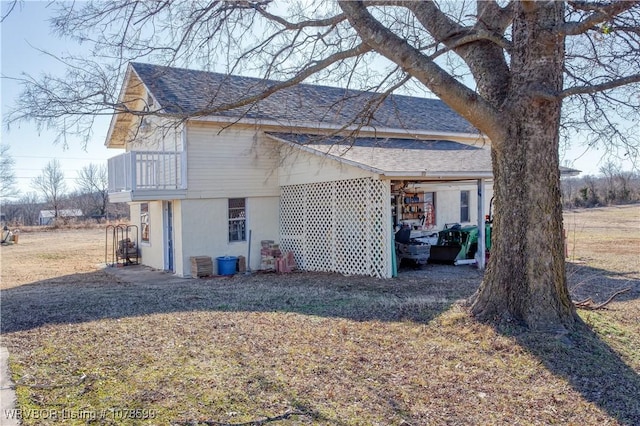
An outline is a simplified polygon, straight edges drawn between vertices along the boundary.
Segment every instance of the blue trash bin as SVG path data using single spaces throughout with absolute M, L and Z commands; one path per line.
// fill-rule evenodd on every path
M 236 272 L 237 257 L 233 256 L 222 256 L 215 258 L 217 259 L 218 275 L 234 275 Z

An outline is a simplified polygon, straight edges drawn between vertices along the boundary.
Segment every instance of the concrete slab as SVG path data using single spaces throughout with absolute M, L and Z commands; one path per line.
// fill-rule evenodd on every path
M 118 277 L 125 281 L 135 283 L 144 283 L 148 282 L 155 283 L 162 283 L 183 282 L 192 279 L 178 276 L 174 274 L 154 269 L 144 265 L 130 265 L 117 267 L 109 266 L 105 266 L 102 270 L 110 274 Z
M 17 413 L 15 405 L 16 400 L 15 389 L 14 385 L 12 381 L 8 364 L 8 358 L 9 354 L 7 348 L 3 347 L 0 347 L 0 425 L 5 426 L 17 426 L 21 424 L 15 417 Z

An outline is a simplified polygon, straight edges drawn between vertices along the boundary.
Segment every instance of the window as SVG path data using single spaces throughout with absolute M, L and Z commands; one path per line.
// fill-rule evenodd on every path
M 149 203 L 140 203 L 140 221 L 141 237 L 141 241 L 144 242 L 149 243 Z
M 460 222 L 469 222 L 470 220 L 469 201 L 469 197 L 470 191 L 466 190 L 460 192 Z
M 234 198 L 228 200 L 229 235 L 229 242 L 240 241 L 246 241 L 246 198 Z

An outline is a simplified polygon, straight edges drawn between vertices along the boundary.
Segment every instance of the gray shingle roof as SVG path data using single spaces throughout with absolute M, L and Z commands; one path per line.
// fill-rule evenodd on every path
M 267 134 L 295 145 L 301 146 L 318 155 L 326 155 L 349 162 L 356 166 L 371 169 L 378 173 L 391 176 L 408 176 L 438 178 L 465 178 L 488 177 L 492 174 L 490 149 L 444 140 L 423 140 L 396 138 L 378 138 L 360 137 L 350 140 L 337 137 L 325 137 L 309 135 L 269 132 Z
M 377 127 L 433 132 L 478 133 L 471 125 L 440 100 L 397 95 L 389 95 L 375 111 L 371 122 L 363 123 L 361 111 L 377 94 L 320 85 L 301 84 L 279 91 L 253 105 L 226 111 L 215 110 L 220 106 L 263 91 L 277 82 L 273 81 L 208 72 L 138 63 L 131 63 L 132 68 L 155 98 L 164 112 L 186 116 L 201 115 L 202 111 L 208 111 L 206 115 L 271 120 L 287 125 L 303 122 L 337 126 L 353 124 L 364 124 Z

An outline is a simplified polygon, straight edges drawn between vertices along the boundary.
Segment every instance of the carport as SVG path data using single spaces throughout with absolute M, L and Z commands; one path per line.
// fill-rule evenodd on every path
M 322 175 L 318 175 L 317 181 L 298 185 L 286 185 L 281 188 L 281 243 L 283 250 L 294 252 L 297 264 L 301 269 L 339 272 L 346 274 L 370 275 L 383 278 L 395 276 L 395 249 L 393 241 L 396 228 L 401 223 L 410 224 L 416 233 L 433 232 L 442 228 L 445 223 L 459 222 L 461 193 L 468 195 L 468 223 L 477 223 L 482 229 L 492 189 L 492 180 L 490 151 L 480 138 L 476 145 L 446 140 L 424 140 L 409 138 L 380 138 L 366 137 L 348 138 L 301 134 L 268 133 L 271 138 L 323 158 L 325 162 L 336 162 L 346 166 L 356 167 L 370 173 L 369 178 L 324 181 Z M 425 226 L 423 222 L 429 201 L 436 218 Z M 411 191 L 418 200 L 405 203 L 403 198 Z M 481 257 L 480 269 L 484 267 L 484 248 Z M 430 200 L 425 200 L 425 193 L 434 193 Z

